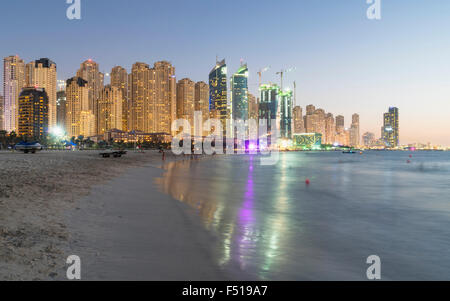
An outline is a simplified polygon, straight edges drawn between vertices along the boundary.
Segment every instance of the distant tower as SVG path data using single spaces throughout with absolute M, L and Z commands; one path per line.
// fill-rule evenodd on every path
M 203 120 L 201 121 L 203 122 L 209 119 L 209 85 L 202 81 L 195 83 L 195 96 L 194 103 L 195 111 L 201 111 Z
M 57 125 L 60 127 L 65 129 L 66 106 L 66 91 L 64 90 L 62 90 L 57 92 Z
M 210 105 L 210 112 L 211 118 L 216 118 L 220 120 L 222 124 L 223 130 L 226 133 L 226 121 L 229 116 L 228 104 L 227 91 L 227 66 L 224 59 L 221 61 L 216 63 L 215 67 L 211 71 L 209 75 L 209 83 L 210 97 L 209 101 Z
M 103 88 L 104 84 L 104 74 L 99 71 L 99 66 L 96 62 L 91 59 L 89 59 L 82 63 L 81 62 L 80 68 L 77 72 L 77 77 L 79 77 L 86 81 L 87 81 L 87 85 L 89 92 L 89 110 L 91 110 L 94 115 L 96 115 L 97 107 L 97 101 Z M 97 130 L 95 127 L 95 133 Z
M 49 101 L 45 89 L 32 87 L 28 88 L 24 88 L 19 97 L 19 116 L 18 135 L 33 140 L 39 140 L 43 138 L 48 134 L 49 120 Z
M 280 134 L 281 138 L 291 139 L 293 131 L 292 123 L 293 101 L 293 91 L 287 89 L 280 93 Z
M 384 123 L 382 129 L 382 138 L 385 143 L 386 147 L 393 148 L 399 146 L 399 112 L 398 108 L 394 107 L 390 107 L 388 112 L 384 114 Z
M 31 87 L 44 88 L 48 96 L 49 106 L 49 126 L 50 128 L 54 127 L 57 123 L 57 67 L 54 62 L 47 58 L 42 58 L 38 60 L 33 61 L 26 65 L 26 86 Z
M 121 125 L 123 131 L 128 131 L 128 123 L 129 107 L 128 92 L 129 94 L 128 75 L 126 69 L 120 66 L 115 66 L 117 67 L 112 68 L 111 75 L 111 87 L 115 87 L 120 89 L 122 93 L 122 127 Z
M 300 134 L 305 132 L 303 115 L 303 111 L 301 107 L 299 106 L 295 106 L 293 110 L 294 128 L 294 133 Z
M 194 126 L 195 97 L 195 82 L 187 78 L 185 78 L 178 81 L 177 86 L 177 119 L 183 119 L 188 120 L 191 127 L 191 134 L 193 134 Z
M 232 119 L 235 120 L 241 119 L 242 120 L 247 120 L 249 115 L 248 108 L 248 68 L 245 64 L 240 67 L 236 73 L 232 75 L 231 80 L 231 93 L 232 115 Z
M 259 106 L 259 120 L 265 120 L 267 124 L 267 132 L 271 138 L 271 134 L 275 128 L 273 128 L 277 125 L 272 123 L 272 122 L 279 119 L 278 117 L 279 99 L 280 89 L 278 85 L 272 84 L 267 85 L 261 85 L 260 90 L 261 96 Z M 269 145 L 272 141 L 268 141 Z
M 18 56 L 10 56 L 5 58 L 4 59 L 3 80 L 4 114 L 4 128 L 7 132 L 18 131 L 19 103 L 19 96 L 26 83 L 25 78 L 25 62 Z
M 359 115 L 357 114 L 353 114 L 352 117 L 352 122 L 350 130 L 350 145 L 355 147 L 360 145 L 360 130 Z
M 155 133 L 164 133 L 171 134 L 171 127 L 172 121 L 176 120 L 176 85 L 175 68 L 168 61 L 159 61 L 154 64 L 153 70 L 155 75 L 154 82 L 154 90 L 153 92 L 155 96 L 154 101 L 150 106 L 151 110 L 150 125 L 150 132 Z
M 81 135 L 87 137 L 95 135 L 95 116 L 90 109 L 89 98 L 89 87 L 87 81 L 79 77 L 74 77 L 67 80 L 66 93 L 66 116 L 65 121 L 66 125 L 65 128 L 69 137 L 77 137 Z
M 123 125 L 123 117 L 122 119 L 123 108 L 122 110 L 123 100 L 122 91 L 119 87 L 108 85 L 102 89 L 98 102 L 98 106 L 96 119 L 97 123 L 98 135 L 105 135 L 109 131 L 114 129 L 121 130 Z

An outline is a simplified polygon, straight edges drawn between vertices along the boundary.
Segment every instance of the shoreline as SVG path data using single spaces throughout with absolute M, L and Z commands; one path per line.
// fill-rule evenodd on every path
M 76 255 L 81 258 L 82 272 L 82 280 L 131 280 L 178 281 L 195 280 L 199 281 L 218 280 L 232 280 L 214 262 L 207 244 L 216 239 L 204 229 L 199 218 L 189 213 L 188 206 L 159 191 L 154 183 L 155 178 L 161 176 L 164 170 L 149 163 L 140 168 L 129 170 L 120 177 L 115 178 L 103 184 L 94 186 L 90 194 L 79 200 L 80 209 L 76 211 L 67 211 L 67 218 L 72 238 L 65 249 L 65 256 Z M 64 280 L 65 274 L 57 280 Z

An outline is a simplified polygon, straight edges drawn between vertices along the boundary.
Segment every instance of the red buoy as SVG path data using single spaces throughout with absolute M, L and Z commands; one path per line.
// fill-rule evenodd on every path
M 306 179 L 305 183 L 306 185 L 310 185 L 310 180 L 308 179 Z

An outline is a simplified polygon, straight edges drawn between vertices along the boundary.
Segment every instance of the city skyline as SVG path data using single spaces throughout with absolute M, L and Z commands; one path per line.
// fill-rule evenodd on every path
M 383 3 L 383 19 L 376 22 L 367 20 L 365 13 L 367 6 L 365 1 L 352 1 L 348 3 L 334 3 L 330 1 L 320 7 L 311 1 L 286 1 L 285 5 L 278 3 L 249 1 L 241 6 L 240 14 L 247 16 L 239 26 L 226 18 L 232 11 L 232 3 L 221 7 L 226 24 L 231 23 L 220 37 L 214 36 L 205 16 L 219 7 L 217 1 L 186 3 L 177 0 L 166 6 L 137 1 L 128 6 L 122 1 L 116 1 L 83 3 L 82 21 L 68 21 L 65 16 L 66 4 L 62 1 L 49 1 L 44 4 L 20 1 L 4 4 L 4 12 L 25 5 L 30 9 L 23 11 L 25 16 L 44 7 L 49 17 L 34 28 L 39 34 L 30 36 L 23 27 L 13 25 L 18 23 L 11 15 L 0 15 L 12 28 L 5 32 L 1 53 L 2 58 L 17 53 L 26 63 L 46 56 L 58 65 L 58 79 L 65 80 L 73 76 L 80 63 L 90 58 L 99 63 L 101 72 L 108 73 L 116 65 L 124 66 L 129 73 L 132 64 L 139 61 L 152 62 L 168 59 L 177 69 L 177 79 L 188 78 L 194 81 L 208 81 L 207 76 L 216 56 L 226 59 L 230 75 L 237 70 L 243 57 L 249 68 L 249 92 L 255 95 L 258 81 L 257 71 L 266 66 L 272 67 L 263 74 L 263 82 L 279 83 L 278 70 L 296 66 L 295 71 L 285 75 L 285 87 L 297 82 L 297 104 L 304 108 L 311 103 L 343 116 L 349 121 L 355 111 L 361 116 L 361 133 L 372 132 L 379 136 L 383 114 L 390 105 L 401 108 L 401 144 L 419 142 L 450 145 L 450 139 L 445 131 L 450 125 L 445 113 L 450 111 L 448 100 L 450 93 L 450 62 L 446 58 L 450 52 L 450 44 L 441 28 L 448 28 L 450 22 L 445 16 L 450 6 L 448 2 L 440 1 L 424 4 L 402 1 Z M 270 10 L 280 22 L 261 30 L 256 22 Z M 121 46 L 109 47 L 119 36 L 122 40 Z M 412 31 L 417 32 L 414 41 L 405 38 Z M 275 37 L 270 44 L 263 43 L 265 36 Z M 26 46 L 38 42 L 39 51 Z M 246 39 L 234 35 L 238 28 Z M 418 17 L 422 21 L 420 27 L 415 24 Z M 95 17 L 102 13 L 102 23 Z M 100 32 L 106 32 L 101 39 L 97 39 Z M 125 28 L 132 31 L 132 35 L 126 34 Z M 189 12 L 185 17 L 179 10 Z M 124 19 L 116 25 L 119 16 Z M 196 36 L 194 28 L 202 34 Z M 93 27 L 97 28 L 95 32 L 89 31 Z M 150 38 L 141 39 L 142 34 Z M 27 39 L 20 38 L 26 34 Z M 280 6 L 285 7 L 278 12 Z

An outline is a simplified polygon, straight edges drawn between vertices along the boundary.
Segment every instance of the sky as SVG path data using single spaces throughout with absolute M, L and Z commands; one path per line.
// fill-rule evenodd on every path
M 391 106 L 398 106 L 400 116 L 400 139 L 402 144 L 417 142 L 450 145 L 450 0 L 381 0 L 381 20 L 369 20 L 366 15 L 369 4 L 364 0 L 129 0 L 81 0 L 81 20 L 70 20 L 66 18 L 67 0 L 3 0 L 0 7 L 0 23 L 2 30 L 0 41 L 0 56 L 18 55 L 27 62 L 44 57 L 52 59 L 58 65 L 58 80 L 73 77 L 81 62 L 90 58 L 99 63 L 101 71 L 108 73 L 113 66 L 120 65 L 130 70 L 133 63 L 139 61 L 151 64 L 160 60 L 169 60 L 176 68 L 177 79 L 188 77 L 196 81 L 208 81 L 208 74 L 215 64 L 217 57 L 226 59 L 229 76 L 238 69 L 241 59 L 247 63 L 250 71 L 250 93 L 257 94 L 258 70 L 270 65 L 269 70 L 263 74 L 263 82 L 281 82 L 277 72 L 283 69 L 296 68 L 285 75 L 284 85 L 292 87 L 294 80 L 297 84 L 297 104 L 303 107 L 312 104 L 336 115 L 344 115 L 348 127 L 353 113 L 360 114 L 361 132 L 369 131 L 380 137 L 383 113 Z

